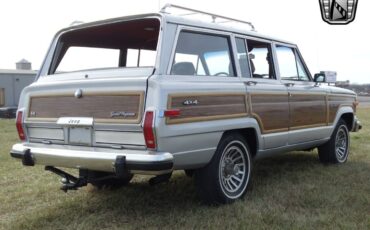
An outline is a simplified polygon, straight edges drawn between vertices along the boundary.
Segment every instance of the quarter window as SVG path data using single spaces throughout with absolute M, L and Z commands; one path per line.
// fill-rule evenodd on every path
M 282 80 L 306 81 L 310 80 L 306 71 L 305 70 L 301 61 L 293 48 L 282 46 L 278 46 L 276 47 L 276 51 L 279 67 L 281 81 Z
M 234 67 L 231 60 L 231 52 L 229 39 L 226 37 L 214 35 L 182 31 L 179 36 L 173 64 L 171 70 L 171 75 L 193 75 L 200 76 L 204 75 L 213 76 L 222 76 L 226 77 L 235 75 Z

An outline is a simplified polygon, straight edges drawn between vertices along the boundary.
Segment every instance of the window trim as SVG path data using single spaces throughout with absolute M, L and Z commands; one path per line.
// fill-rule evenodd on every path
M 215 36 L 224 37 L 228 39 L 229 46 L 230 50 L 230 59 L 233 66 L 234 74 L 236 76 L 227 76 L 224 78 L 228 78 L 235 79 L 240 78 L 239 71 L 240 73 L 239 67 L 236 66 L 235 57 L 235 49 L 236 49 L 235 45 L 235 41 L 233 33 L 214 30 L 194 27 L 189 26 L 179 25 L 176 32 L 175 41 L 173 44 L 171 52 L 170 61 L 167 67 L 166 75 L 171 76 L 171 70 L 173 65 L 176 52 L 176 50 L 179 38 L 181 32 L 187 32 L 201 34 L 211 35 Z M 206 77 L 214 77 L 216 76 L 208 75 L 203 76 Z M 192 76 L 186 76 L 189 77 L 200 77 L 196 75 Z M 221 76 L 219 77 L 223 77 L 225 76 Z

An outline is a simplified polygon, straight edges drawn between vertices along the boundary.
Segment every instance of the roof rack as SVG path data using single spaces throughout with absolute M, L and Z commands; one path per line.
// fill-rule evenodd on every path
M 197 10 L 185 7 L 172 4 L 167 4 L 159 11 L 162 13 L 170 13 L 165 11 L 168 8 L 174 8 L 191 12 L 191 13 L 181 15 L 181 16 L 185 16 L 197 14 L 201 14 L 211 16 L 213 24 L 214 23 L 216 23 L 216 19 L 218 18 L 222 19 L 227 20 L 220 23 L 230 22 L 229 21 L 245 24 L 246 24 L 251 27 L 252 32 L 253 31 L 256 31 L 254 25 L 250 22 L 232 18 L 219 15 L 202 11 Z

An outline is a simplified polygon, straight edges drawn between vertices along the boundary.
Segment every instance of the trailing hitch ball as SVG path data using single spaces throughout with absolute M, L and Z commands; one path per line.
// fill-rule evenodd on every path
M 88 182 L 88 176 L 87 178 L 88 173 L 87 170 L 80 170 L 80 173 L 79 178 L 76 177 L 64 171 L 59 169 L 52 166 L 46 166 L 45 169 L 46 170 L 56 174 L 62 177 L 61 181 L 62 183 L 62 185 L 60 189 L 65 192 L 67 192 L 69 190 L 76 190 L 81 187 L 86 186 Z

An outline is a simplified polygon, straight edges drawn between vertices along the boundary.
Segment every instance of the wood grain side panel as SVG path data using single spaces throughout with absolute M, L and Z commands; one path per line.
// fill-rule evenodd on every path
M 251 94 L 251 107 L 252 115 L 257 119 L 259 123 L 263 133 L 270 133 L 277 132 L 288 131 L 289 125 L 289 111 L 288 94 Z
M 141 118 L 143 98 L 143 93 L 138 94 L 122 95 L 85 95 L 81 98 L 76 98 L 70 95 L 30 97 L 30 104 L 28 113 L 28 117 L 31 121 L 33 119 L 40 120 L 46 119 L 44 120 L 56 119 L 62 117 L 92 117 L 97 120 L 106 121 L 113 121 L 122 122 L 120 121 L 138 122 Z M 118 112 L 133 113 L 134 115 L 125 117 L 121 116 L 111 117 L 111 112 Z
M 233 118 L 238 117 L 247 116 L 247 98 L 245 94 L 206 94 L 178 95 L 174 94 L 169 96 L 168 101 L 168 109 L 177 109 L 181 111 L 180 116 L 165 119 L 167 124 L 174 124 L 191 122 L 212 120 Z M 194 105 L 184 105 L 184 101 L 194 101 L 197 100 L 198 104 Z
M 306 94 L 302 95 L 293 93 L 289 99 L 290 103 L 290 110 L 291 114 L 290 128 L 295 129 L 302 127 L 310 127 L 321 126 L 326 125 L 327 121 L 326 95 L 325 94 L 319 95 L 314 95 Z
M 338 111 L 341 106 L 349 106 L 355 109 L 354 106 L 355 98 L 354 96 L 338 95 L 332 96 L 334 95 L 329 95 L 328 99 L 329 115 L 329 124 L 331 124 L 334 122 L 336 115 Z

